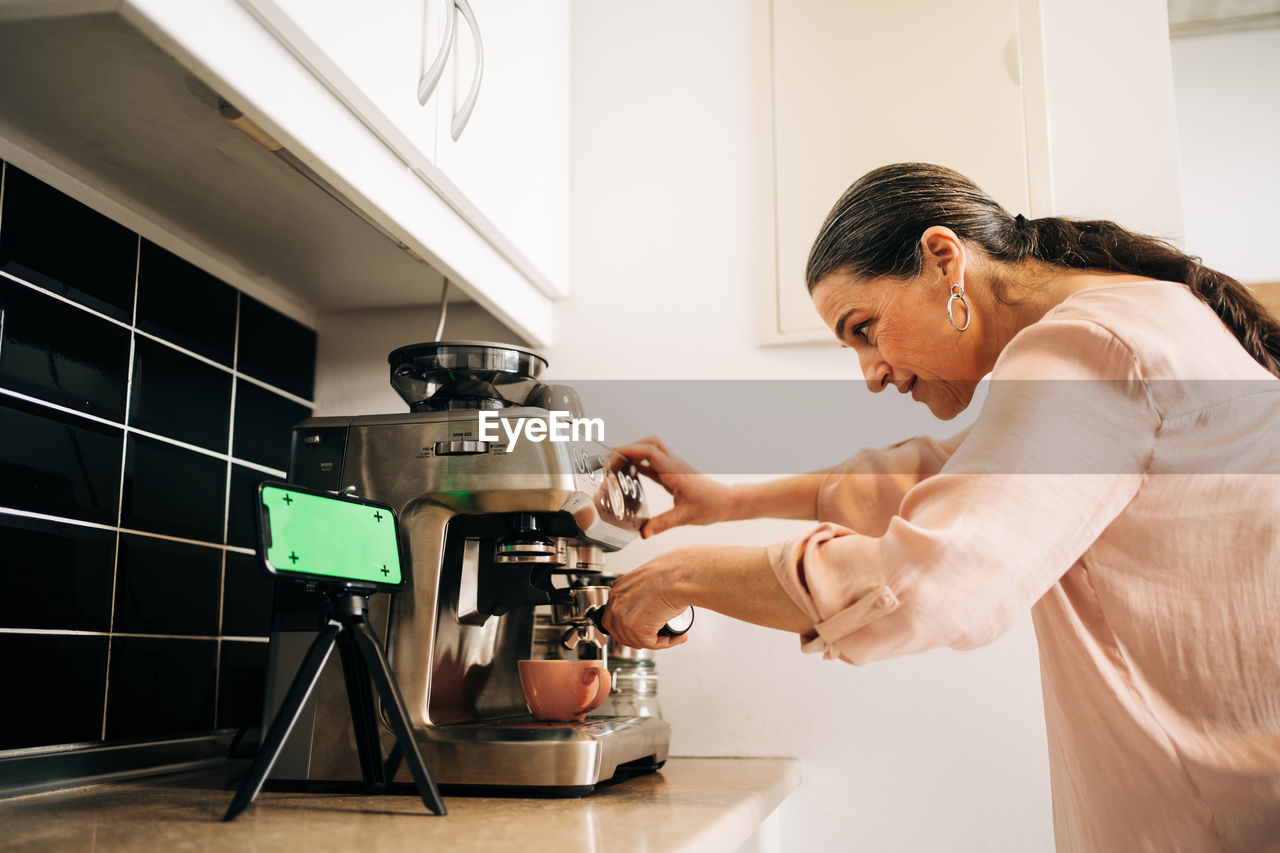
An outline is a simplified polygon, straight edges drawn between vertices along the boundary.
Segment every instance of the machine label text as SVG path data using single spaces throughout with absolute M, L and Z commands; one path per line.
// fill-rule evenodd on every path
M 602 418 L 574 418 L 569 411 L 551 411 L 548 418 L 502 418 L 498 412 L 483 411 L 479 413 L 479 440 L 487 442 L 499 442 L 503 436 L 499 433 L 499 425 L 509 441 L 505 452 L 512 452 L 522 434 L 525 439 L 536 442 L 548 440 L 555 442 L 565 442 L 582 440 L 604 442 L 604 424 Z

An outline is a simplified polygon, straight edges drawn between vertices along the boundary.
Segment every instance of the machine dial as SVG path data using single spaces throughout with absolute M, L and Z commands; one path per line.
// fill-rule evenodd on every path
M 613 471 L 609 471 L 605 477 L 605 481 L 609 506 L 615 516 L 620 519 L 624 518 L 625 510 L 625 497 L 621 486 L 618 481 L 617 477 Z

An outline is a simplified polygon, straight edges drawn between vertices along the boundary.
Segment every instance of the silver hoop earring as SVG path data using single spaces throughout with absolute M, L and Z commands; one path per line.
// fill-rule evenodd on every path
M 951 285 L 949 298 L 947 304 L 947 314 L 949 322 L 956 331 L 963 332 L 969 327 L 971 316 L 970 310 L 964 295 L 964 288 L 962 283 L 956 283 Z M 958 300 L 964 309 L 965 316 L 963 325 L 958 325 L 955 320 L 953 314 L 953 305 Z

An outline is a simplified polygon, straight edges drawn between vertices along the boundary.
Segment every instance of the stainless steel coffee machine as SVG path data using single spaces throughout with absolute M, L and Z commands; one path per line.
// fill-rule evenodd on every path
M 583 722 L 537 722 L 527 713 L 516 661 L 546 653 L 534 640 L 536 621 L 544 632 L 550 619 L 562 633 L 557 656 L 603 657 L 609 643 L 586 613 L 607 598 L 607 587 L 597 583 L 605 554 L 632 542 L 646 517 L 643 489 L 635 468 L 603 444 L 571 388 L 539 382 L 546 360 L 523 347 L 475 342 L 434 342 L 402 347 L 389 355 L 392 384 L 411 407 L 410 414 L 312 418 L 295 427 L 289 481 L 335 491 L 351 488 L 360 496 L 394 507 L 406 545 L 408 589 L 371 598 L 371 620 L 385 646 L 416 736 L 437 783 L 577 795 L 617 776 L 658 769 L 668 756 L 669 726 L 655 715 L 590 716 Z M 342 675 L 332 660 L 271 773 L 275 781 L 336 782 L 362 779 Z M 269 659 L 267 714 L 272 714 L 315 631 L 319 605 L 297 587 L 279 589 Z M 383 725 L 384 753 L 393 740 Z

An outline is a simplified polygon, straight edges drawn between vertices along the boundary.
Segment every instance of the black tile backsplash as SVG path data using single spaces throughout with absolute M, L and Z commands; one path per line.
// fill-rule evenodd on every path
M 119 497 L 121 429 L 6 396 L 0 397 L 0 480 L 0 506 L 107 524 L 115 524 Z
M 245 548 L 257 548 L 257 532 L 254 508 L 256 501 L 256 488 L 264 479 L 276 479 L 258 470 L 233 464 L 230 479 L 227 533 L 227 545 Z
M 41 286 L 124 322 L 132 322 L 138 247 L 138 235 L 7 163 L 4 178 L 3 221 L 0 231 L 0 270 Z
M 128 377 L 130 334 L 129 330 L 33 289 L 6 279 L 0 279 L 0 332 L 3 336 L 0 352 L 0 381 L 5 387 L 82 412 L 119 422 L 124 416 Z
M 0 704 L 0 750 L 101 740 L 108 640 L 107 636 L 42 635 L 3 633 L 0 637 L 0 684 L 5 685 L 6 697 Z
M 260 569 L 257 556 L 228 551 L 224 576 L 221 634 L 225 636 L 256 637 L 265 637 L 269 635 L 275 582 Z
M 209 636 L 218 635 L 220 579 L 223 550 L 129 534 L 121 534 L 116 575 L 115 631 L 127 633 Z
M 108 680 L 110 691 L 107 699 L 106 732 L 108 739 L 187 734 L 210 730 L 214 727 L 217 674 L 218 643 L 212 640 L 139 637 L 115 637 L 112 641 Z
M 159 336 L 179 346 L 228 366 L 233 365 L 235 346 L 235 328 L 238 293 L 234 288 L 143 238 L 141 242 L 137 303 L 137 327 L 141 330 Z
M 134 352 L 129 424 L 138 428 L 219 452 L 227 451 L 227 432 L 231 408 L 231 374 L 143 336 L 137 336 Z M 274 395 L 283 402 L 294 405 L 289 401 Z
M 4 560 L 4 594 L 0 596 L 0 624 L 4 627 L 106 632 L 110 626 L 116 536 L 115 531 L 10 515 L 0 515 L 0 551 Z
M 123 527 L 207 542 L 217 542 L 222 538 L 226 475 L 226 464 L 222 460 L 143 436 L 130 434 L 127 439 L 121 519 Z
M 262 724 L 265 682 L 268 648 L 267 644 L 232 641 L 222 641 L 221 648 L 217 718 L 216 725 L 220 728 L 240 728 Z
M 158 739 L 260 723 L 274 584 L 257 566 L 252 501 L 257 482 L 284 477 L 292 424 L 309 414 L 314 385 L 316 333 L 18 169 L 0 161 L 0 356 L 0 549 L 5 593 L 0 609 L 0 750 L 129 739 Z
M 314 331 L 249 297 L 242 295 L 239 324 L 239 355 L 238 367 L 241 372 L 306 399 L 312 399 L 314 386 L 314 367 L 316 348 L 316 335 Z
M 280 469 L 287 468 L 290 449 L 291 431 L 294 425 L 310 416 L 312 410 L 244 380 L 237 380 L 233 454 L 237 458 Z

